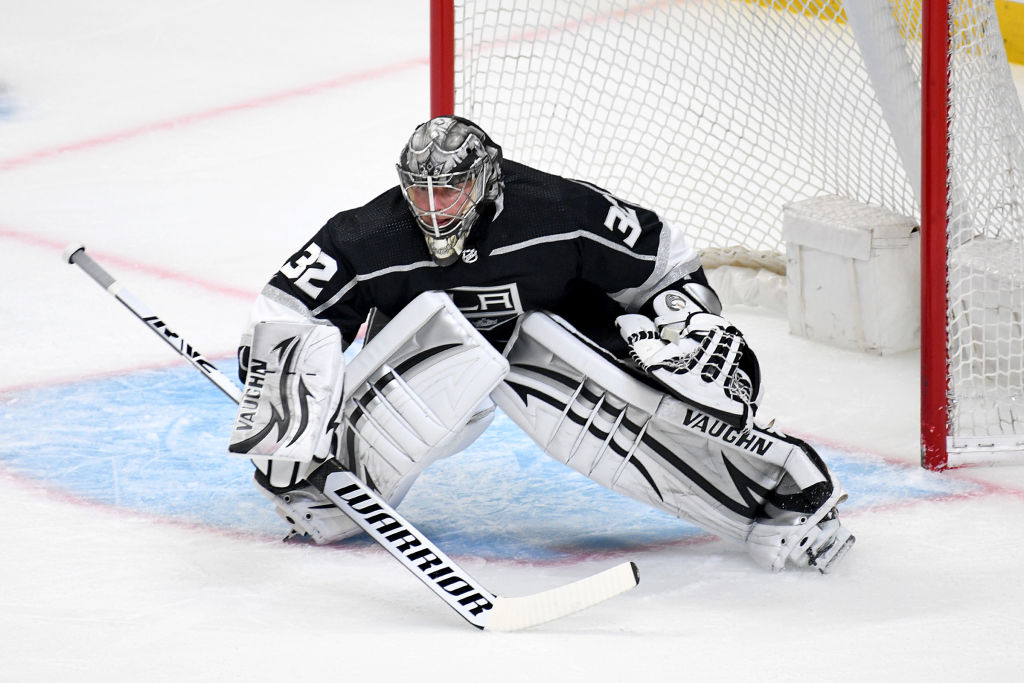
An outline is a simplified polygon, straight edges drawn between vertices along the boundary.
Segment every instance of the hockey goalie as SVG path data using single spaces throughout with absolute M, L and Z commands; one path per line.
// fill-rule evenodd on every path
M 486 429 L 498 406 L 547 454 L 610 489 L 690 521 L 719 536 L 743 544 L 757 563 L 776 572 L 790 566 L 831 570 L 855 541 L 836 513 L 846 494 L 811 445 L 772 429 L 758 410 L 763 390 L 757 358 L 738 329 L 727 320 L 683 229 L 592 184 L 551 175 L 503 158 L 501 148 L 474 122 L 448 115 L 420 124 L 401 150 L 397 169 L 400 183 L 360 208 L 339 212 L 283 265 L 260 294 L 239 350 L 239 367 L 245 387 L 229 449 L 254 460 L 256 481 L 294 532 L 326 544 L 356 533 L 356 527 L 306 479 L 323 461 L 334 459 L 397 506 L 417 476 L 434 461 L 462 450 Z M 342 354 L 367 322 L 363 347 L 346 367 Z

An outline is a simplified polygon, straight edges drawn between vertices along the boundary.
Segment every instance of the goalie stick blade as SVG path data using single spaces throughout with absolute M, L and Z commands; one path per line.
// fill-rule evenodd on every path
M 484 630 L 512 631 L 531 627 L 557 619 L 598 604 L 637 586 L 639 581 L 637 566 L 631 561 L 567 585 L 529 596 L 511 598 L 498 596 L 494 602 L 493 608 L 488 612 Z

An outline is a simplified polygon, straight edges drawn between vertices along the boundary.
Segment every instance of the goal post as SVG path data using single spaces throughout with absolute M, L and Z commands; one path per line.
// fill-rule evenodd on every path
M 551 172 L 590 180 L 628 199 L 657 209 L 664 218 L 685 227 L 707 262 L 757 264 L 783 274 L 787 264 L 782 218 L 786 207 L 833 196 L 892 214 L 920 227 L 921 456 L 924 467 L 937 469 L 975 463 L 1024 462 L 1024 121 L 990 0 L 489 0 L 431 0 L 431 115 L 454 113 L 476 120 L 503 145 L 508 156 Z
M 430 63 L 431 117 L 454 114 L 454 98 L 455 92 L 454 77 L 455 51 L 454 34 L 455 25 L 454 10 L 454 0 L 431 0 L 430 19 Z
M 948 466 L 947 439 L 949 424 L 947 401 L 949 364 L 946 352 L 948 342 L 947 327 L 948 294 L 947 281 L 947 197 L 948 175 L 947 169 L 949 124 L 947 115 L 934 115 L 935 111 L 946 112 L 948 107 L 950 53 L 948 40 L 951 29 L 949 5 L 944 2 L 925 2 L 922 11 L 922 157 L 922 203 L 921 207 L 922 249 L 921 265 L 923 283 L 941 283 L 921 287 L 921 464 L 928 469 L 943 469 Z

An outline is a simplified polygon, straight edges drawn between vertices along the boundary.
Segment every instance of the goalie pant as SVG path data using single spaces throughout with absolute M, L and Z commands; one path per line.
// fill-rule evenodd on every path
M 789 563 L 807 565 L 809 556 L 801 543 L 813 542 L 817 524 L 828 517 L 845 496 L 818 455 L 802 441 L 757 425 L 745 432 L 692 407 L 635 378 L 590 345 L 564 321 L 538 312 L 524 317 L 515 343 L 508 354 L 510 373 L 492 395 L 498 405 L 551 456 L 610 489 L 690 521 L 722 537 L 744 543 L 756 562 L 778 572 Z M 847 531 L 839 538 L 852 540 Z

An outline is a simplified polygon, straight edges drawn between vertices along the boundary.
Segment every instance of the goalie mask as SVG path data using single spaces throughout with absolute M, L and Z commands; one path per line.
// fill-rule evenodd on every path
M 480 127 L 465 118 L 442 115 L 418 126 L 401 152 L 397 168 L 403 195 L 424 234 L 428 248 L 434 261 L 443 267 L 454 263 L 462 253 L 466 239 L 487 203 L 495 204 L 495 211 L 500 210 L 502 195 L 501 150 Z

